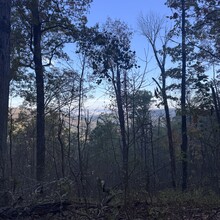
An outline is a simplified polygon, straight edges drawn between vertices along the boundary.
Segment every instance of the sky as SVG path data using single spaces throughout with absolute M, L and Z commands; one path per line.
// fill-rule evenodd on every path
M 93 0 L 87 16 L 89 26 L 92 26 L 97 23 L 103 24 L 109 16 L 112 19 L 119 19 L 127 24 L 132 30 L 134 34 L 132 41 L 132 49 L 136 51 L 137 56 L 138 60 L 138 64 L 143 67 L 146 65 L 144 61 L 146 58 L 146 51 L 149 51 L 146 40 L 143 36 L 141 36 L 138 30 L 137 19 L 141 14 L 145 15 L 152 12 L 162 16 L 166 16 L 170 13 L 170 9 L 165 6 L 164 4 L 166 0 Z M 86 103 L 86 108 L 97 110 L 103 109 L 109 102 L 109 97 L 105 93 L 105 89 L 100 87 L 93 92 L 94 99 L 89 99 Z M 148 77 L 151 85 L 144 89 L 151 90 L 155 87 L 152 83 L 152 76 L 156 77 L 160 74 L 155 71 L 150 71 L 155 69 L 156 64 L 151 61 L 151 66 L 149 66 L 147 71 L 151 72 Z M 21 98 L 16 100 L 16 106 L 22 103 Z
M 132 46 L 136 51 L 139 57 L 143 59 L 145 58 L 145 52 L 144 52 L 147 47 L 146 45 L 146 41 L 143 36 L 142 37 L 138 31 L 137 19 L 141 14 L 145 15 L 152 12 L 162 16 L 166 16 L 170 13 L 170 9 L 166 6 L 164 4 L 166 0 L 93 0 L 93 3 L 91 5 L 90 12 L 87 17 L 88 17 L 88 25 L 94 25 L 96 22 L 101 24 L 105 22 L 108 17 L 115 19 L 119 19 L 127 23 L 130 28 L 134 31 L 134 36 L 132 42 Z
M 142 12 L 147 13 L 151 11 L 164 15 L 169 12 L 169 9 L 164 5 L 165 1 L 166 0 L 93 0 L 93 3 L 91 4 L 90 13 L 88 17 L 89 22 L 93 23 L 98 22 L 105 21 L 107 17 L 109 17 L 123 20 L 124 21 L 131 25 L 135 28 L 138 15 Z
M 159 76 L 159 72 L 155 70 L 157 66 L 154 61 L 153 56 L 149 50 L 146 39 L 142 36 L 138 30 L 137 22 L 138 18 L 141 14 L 145 15 L 149 13 L 154 13 L 160 16 L 165 16 L 170 14 L 170 9 L 164 4 L 166 0 L 93 0 L 90 10 L 89 14 L 87 15 L 88 21 L 88 25 L 91 26 L 97 23 L 101 24 L 105 23 L 106 19 L 109 17 L 112 19 L 119 19 L 127 24 L 132 30 L 134 34 L 132 41 L 132 49 L 136 51 L 138 61 L 139 65 L 143 68 L 145 67 L 146 53 L 148 59 L 153 60 L 148 64 L 147 73 L 149 70 L 149 74 L 147 77 L 149 81 L 146 90 L 152 90 L 155 86 L 152 81 L 152 75 L 156 78 Z M 96 109 L 102 107 L 108 103 L 108 96 L 104 95 L 104 91 L 102 92 L 98 91 L 95 95 L 95 99 L 87 101 L 88 107 Z

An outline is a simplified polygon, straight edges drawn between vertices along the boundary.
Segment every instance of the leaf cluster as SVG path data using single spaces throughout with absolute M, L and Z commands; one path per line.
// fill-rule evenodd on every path
M 119 72 L 128 71 L 134 67 L 138 67 L 135 60 L 135 51 L 131 50 L 130 40 L 131 34 L 126 24 L 120 21 L 113 21 L 109 18 L 104 26 L 100 31 L 99 25 L 95 27 L 88 29 L 84 29 L 85 33 L 79 42 L 79 51 L 83 53 L 88 57 L 90 61 L 90 65 L 93 70 L 94 74 L 98 75 L 99 78 L 97 82 L 99 84 L 102 80 L 104 77 L 110 81 L 114 81 L 115 75 L 117 71 Z
M 63 51 L 65 44 L 75 42 L 79 36 L 81 27 L 85 25 L 86 21 L 85 12 L 87 11 L 92 0 L 60 0 L 62 1 L 54 0 L 43 0 L 39 2 L 40 35 L 41 37 L 41 47 L 44 66 L 49 66 L 52 64 L 52 60 L 57 59 L 67 59 L 68 57 L 64 50 Z M 33 18 L 32 14 L 33 8 L 33 1 L 25 0 L 15 0 L 12 2 L 11 31 L 11 58 L 12 62 L 13 76 L 17 75 L 16 71 L 21 67 L 34 69 L 33 56 L 33 26 L 36 22 Z

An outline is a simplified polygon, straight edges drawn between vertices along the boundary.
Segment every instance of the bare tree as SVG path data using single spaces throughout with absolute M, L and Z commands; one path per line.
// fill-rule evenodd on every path
M 164 26 L 164 20 L 158 16 L 150 14 L 146 16 L 140 16 L 138 20 L 138 24 L 142 35 L 145 36 L 150 45 L 152 49 L 158 66 L 160 70 L 161 84 L 155 79 L 153 78 L 159 89 L 159 93 L 161 94 L 162 100 L 164 107 L 166 120 L 167 134 L 168 141 L 169 145 L 170 160 L 171 170 L 172 184 L 173 188 L 176 188 L 176 167 L 175 150 L 173 142 L 171 123 L 168 101 L 167 92 L 167 86 L 166 79 L 167 81 L 166 66 L 168 52 L 167 49 L 170 39 L 170 35 L 168 30 Z M 160 43 L 160 49 L 157 48 L 157 43 Z M 161 36 L 161 32 L 164 30 L 163 36 Z

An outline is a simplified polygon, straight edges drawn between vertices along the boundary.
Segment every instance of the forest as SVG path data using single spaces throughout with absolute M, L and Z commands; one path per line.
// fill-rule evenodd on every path
M 220 67 L 220 0 L 164 0 L 163 4 L 172 12 L 165 17 L 152 13 L 142 14 L 137 18 L 138 31 L 152 52 L 152 58 L 146 57 L 143 67 L 139 64 L 136 52 L 132 47 L 133 31 L 126 22 L 108 17 L 105 22 L 94 25 L 88 25 L 88 14 L 93 0 L 0 0 L 0 219 L 101 219 L 105 220 L 184 219 L 220 219 Z M 104 111 L 98 110 L 94 113 L 85 104 L 100 88 L 109 98 Z M 149 59 L 153 59 L 160 77 L 148 78 Z M 12 107 L 11 101 L 20 98 L 23 104 Z M 147 84 L 148 80 L 153 81 L 153 91 Z

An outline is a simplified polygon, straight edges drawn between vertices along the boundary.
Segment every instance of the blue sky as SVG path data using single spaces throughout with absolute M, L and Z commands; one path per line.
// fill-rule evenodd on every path
M 144 58 L 144 50 L 147 46 L 146 41 L 143 36 L 141 36 L 138 32 L 137 20 L 141 13 L 144 15 L 150 12 L 152 12 L 162 16 L 166 16 L 170 13 L 170 9 L 166 6 L 164 4 L 166 0 L 93 0 L 93 2 L 90 9 L 90 13 L 88 15 L 88 25 L 92 25 L 96 23 L 104 23 L 108 17 L 115 19 L 119 19 L 127 23 L 129 27 L 131 27 L 134 32 L 134 36 L 132 42 L 132 46 L 134 50 L 136 50 L 138 57 Z
M 135 50 L 138 58 L 145 59 L 145 50 L 147 50 L 147 43 L 145 38 L 138 33 L 137 21 L 138 17 L 142 12 L 144 15 L 150 12 L 156 13 L 159 15 L 166 15 L 170 13 L 170 9 L 165 6 L 164 4 L 166 0 L 93 0 L 91 7 L 87 16 L 88 18 L 88 25 L 93 25 L 97 23 L 103 24 L 106 20 L 109 17 L 113 19 L 119 19 L 127 23 L 130 28 L 134 31 L 134 36 L 132 42 L 132 49 Z M 105 93 L 105 89 L 100 87 L 98 90 L 96 86 L 96 91 L 93 91 L 94 99 L 88 100 L 87 105 L 89 108 L 96 109 L 101 108 L 102 110 L 104 106 L 109 103 L 109 97 Z M 152 76 L 157 77 L 157 71 L 153 71 L 147 76 L 150 82 Z M 148 70 L 148 71 L 155 68 L 156 64 L 152 61 Z M 146 64 L 139 59 L 139 64 L 143 68 Z M 152 85 L 144 89 L 151 90 L 156 86 Z M 18 100 L 14 101 L 20 104 Z
M 136 51 L 137 56 L 139 65 L 143 68 L 145 67 L 145 63 L 142 60 L 146 59 L 145 54 L 147 50 L 148 54 L 148 59 L 152 58 L 152 62 L 148 65 L 147 72 L 150 71 L 147 75 L 147 80 L 149 85 L 144 89 L 148 90 L 152 90 L 156 87 L 152 82 L 152 77 L 153 75 L 156 79 L 159 75 L 159 71 L 155 69 L 157 66 L 155 63 L 153 56 L 148 48 L 147 41 L 138 31 L 137 19 L 141 14 L 145 15 L 152 12 L 157 14 L 161 16 L 165 16 L 170 14 L 170 9 L 166 6 L 164 4 L 166 0 L 93 0 L 88 16 L 88 25 L 91 26 L 97 23 L 103 24 L 109 16 L 112 19 L 119 19 L 127 23 L 129 27 L 133 30 L 134 34 L 132 41 L 132 49 Z M 104 94 L 104 90 L 101 92 L 97 90 L 95 94 L 95 100 L 89 100 L 88 104 L 92 108 L 98 106 L 103 106 L 107 104 L 109 98 Z
M 93 0 L 93 2 L 90 9 L 90 13 L 88 17 L 89 18 L 89 22 L 93 23 L 98 22 L 105 21 L 106 18 L 109 17 L 123 20 L 134 27 L 136 26 L 136 21 L 138 16 L 141 12 L 146 13 L 152 11 L 162 15 L 166 15 L 169 11 L 169 9 L 164 5 L 165 1 L 166 0 Z

